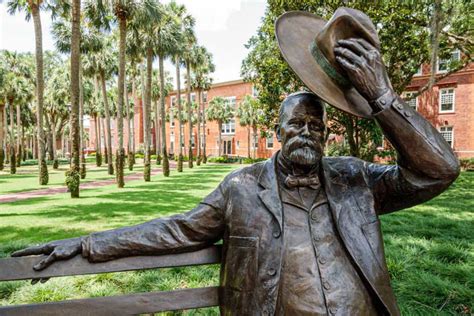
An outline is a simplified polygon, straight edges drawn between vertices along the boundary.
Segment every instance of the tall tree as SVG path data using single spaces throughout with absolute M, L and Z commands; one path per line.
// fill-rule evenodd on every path
M 41 9 L 45 7 L 43 0 L 10 0 L 7 4 L 9 13 L 13 14 L 20 11 L 25 11 L 27 20 L 33 17 L 35 37 L 36 76 L 36 97 L 37 105 L 38 141 L 39 155 L 38 159 L 39 171 L 39 181 L 40 185 L 45 185 L 48 183 L 49 179 L 47 167 L 45 159 L 45 148 L 43 128 L 43 100 L 44 88 L 43 65 L 42 31 L 40 12 Z
M 215 66 L 212 61 L 212 54 L 207 51 L 205 47 L 199 45 L 199 55 L 200 53 L 199 63 L 194 66 L 193 73 L 192 82 L 191 84 L 193 89 L 197 91 L 198 112 L 197 121 L 197 137 L 198 141 L 197 160 L 197 165 L 200 165 L 201 161 L 206 162 L 206 141 L 205 125 L 206 121 L 204 107 L 203 97 L 202 92 L 210 89 L 212 82 L 211 73 L 215 71 Z M 202 144 L 201 141 L 201 124 L 202 122 L 203 131 Z
M 234 117 L 234 110 L 228 101 L 221 97 L 214 97 L 209 103 L 207 110 L 206 108 L 206 113 L 208 120 L 212 121 L 216 121 L 218 124 L 218 155 L 221 156 L 222 150 L 221 152 L 222 142 L 222 124 L 227 123 Z
M 258 125 L 262 123 L 263 111 L 261 106 L 259 100 L 247 94 L 239 105 L 237 112 L 237 116 L 239 119 L 239 124 L 242 126 L 246 126 L 248 131 L 248 157 L 251 158 L 251 148 L 253 147 L 254 151 L 253 154 L 253 158 L 256 158 L 256 146 L 251 145 L 257 143 L 257 131 Z M 253 138 L 251 142 L 251 130 Z

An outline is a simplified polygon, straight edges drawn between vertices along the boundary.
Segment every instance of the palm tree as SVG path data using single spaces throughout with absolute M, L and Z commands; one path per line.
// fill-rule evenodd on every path
M 259 100 L 254 98 L 250 95 L 246 95 L 243 100 L 240 104 L 237 110 L 237 116 L 239 119 L 239 124 L 242 126 L 247 126 L 248 134 L 248 158 L 251 158 L 250 150 L 252 146 L 251 145 L 251 138 L 250 134 L 252 129 L 253 135 L 253 144 L 256 144 L 257 140 L 257 130 L 259 122 L 262 120 L 263 114 Z M 256 158 L 255 146 L 253 146 L 254 152 L 252 157 Z
M 13 14 L 20 11 L 26 11 L 26 19 L 29 20 L 33 17 L 35 36 L 36 77 L 36 91 L 37 111 L 39 159 L 39 181 L 40 185 L 46 185 L 49 179 L 45 157 L 45 147 L 43 129 L 43 100 L 44 88 L 43 65 L 42 33 L 40 13 L 40 9 L 44 8 L 45 4 L 43 0 L 30 0 L 26 1 L 18 0 L 10 0 L 7 4 L 9 13 Z
M 212 54 L 207 51 L 204 46 L 199 46 L 199 54 L 202 56 L 199 58 L 201 62 L 194 68 L 192 81 L 191 85 L 194 90 L 197 90 L 198 98 L 198 115 L 197 126 L 198 152 L 197 165 L 199 165 L 202 160 L 206 164 L 206 141 L 205 124 L 206 120 L 205 115 L 204 106 L 202 98 L 202 92 L 210 89 L 212 83 L 212 79 L 209 74 L 215 71 L 215 67 L 212 61 Z M 203 126 L 203 138 L 202 140 L 203 144 L 201 144 L 201 137 L 200 135 L 201 121 Z
M 207 118 L 211 121 L 216 121 L 218 124 L 218 130 L 219 134 L 218 139 L 218 155 L 221 156 L 222 132 L 222 124 L 227 123 L 234 117 L 234 110 L 228 101 L 221 97 L 214 97 L 209 103 L 209 105 L 206 111 Z
M 106 162 L 108 165 L 108 173 L 113 176 L 114 170 L 112 156 L 111 127 L 110 122 L 110 112 L 109 99 L 107 95 L 107 81 L 116 70 L 116 52 L 113 48 L 113 39 L 109 36 L 103 36 L 102 41 L 102 46 L 100 50 L 96 52 L 92 52 L 83 56 L 84 74 L 90 76 L 95 76 L 98 78 L 99 88 L 102 94 L 102 99 L 105 116 L 105 126 L 107 149 L 106 156 Z
M 56 147 L 57 137 L 69 115 L 68 105 L 70 104 L 70 73 L 66 63 L 65 63 L 55 69 L 46 83 L 45 108 L 45 114 L 47 115 L 52 135 L 53 156 L 53 168 L 58 170 L 58 160 L 56 154 L 57 150 Z

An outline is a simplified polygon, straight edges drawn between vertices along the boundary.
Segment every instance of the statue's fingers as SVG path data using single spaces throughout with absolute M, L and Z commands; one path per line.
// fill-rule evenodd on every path
M 369 51 L 372 50 L 377 50 L 374 46 L 364 39 L 360 38 L 355 38 L 353 39 L 367 50 Z
M 55 252 L 53 252 L 47 257 L 41 261 L 37 264 L 33 266 L 33 269 L 37 271 L 43 270 L 44 269 L 50 265 L 56 260 L 56 256 Z
M 352 51 L 351 49 L 347 48 L 340 47 L 336 47 L 335 49 L 334 47 L 334 51 L 336 55 L 336 56 L 343 57 L 347 60 L 349 60 L 352 64 L 356 64 L 360 65 L 363 63 L 362 58 Z
M 37 245 L 39 246 L 34 246 L 30 247 L 20 250 L 14 252 L 10 255 L 13 257 L 27 256 L 34 255 L 46 254 L 45 252 L 46 248 L 45 245 Z
M 355 40 L 351 39 L 352 40 L 339 40 L 338 43 L 341 46 L 339 47 L 344 47 L 349 49 L 353 52 L 360 56 L 362 56 L 366 58 L 368 58 L 369 53 L 367 49 L 360 44 Z
M 342 57 L 338 56 L 336 56 L 336 60 L 341 64 L 341 66 L 347 70 L 355 71 L 357 69 L 356 66 L 355 66 L 346 59 Z

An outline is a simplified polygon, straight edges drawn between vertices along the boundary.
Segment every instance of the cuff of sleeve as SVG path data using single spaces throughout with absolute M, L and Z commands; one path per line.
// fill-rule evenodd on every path
M 373 115 L 375 115 L 389 108 L 397 97 L 390 88 L 384 94 L 375 100 L 371 102 L 371 106 L 373 110 Z
M 88 236 L 84 237 L 82 237 L 81 240 L 82 253 L 82 257 L 87 258 L 90 256 L 90 237 Z

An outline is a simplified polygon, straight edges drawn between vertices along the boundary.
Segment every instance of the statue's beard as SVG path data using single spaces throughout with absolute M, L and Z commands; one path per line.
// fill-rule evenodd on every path
M 320 155 L 319 156 L 314 148 L 304 147 L 292 151 L 289 155 L 289 160 L 294 163 L 304 166 L 308 166 L 316 164 L 319 161 Z
M 283 152 L 284 156 L 293 163 L 303 166 L 310 166 L 318 163 L 322 155 L 322 149 L 320 149 L 321 146 L 314 141 L 303 137 L 296 136 L 288 140 L 288 142 L 284 145 Z

